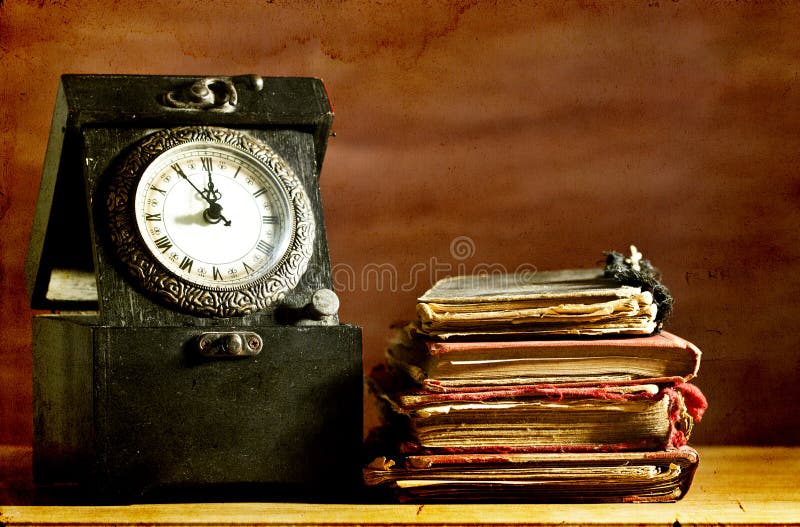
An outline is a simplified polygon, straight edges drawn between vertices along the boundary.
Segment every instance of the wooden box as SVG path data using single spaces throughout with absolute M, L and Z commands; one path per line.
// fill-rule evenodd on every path
M 336 314 L 304 325 L 280 317 L 281 309 L 301 313 L 315 291 L 332 288 L 318 180 L 333 116 L 322 84 L 318 79 L 264 78 L 261 90 L 241 88 L 234 111 L 177 111 L 163 108 L 163 93 L 199 81 L 196 77 L 65 75 L 59 87 L 26 270 L 32 307 L 55 312 L 33 318 L 34 476 L 38 485 L 80 484 L 92 501 L 256 499 L 352 500 L 360 486 L 362 423 L 361 328 L 339 323 Z M 142 292 L 121 269 L 109 246 L 101 209 L 103 182 L 109 170 L 133 142 L 155 130 L 190 125 L 223 126 L 245 131 L 271 144 L 293 168 L 311 201 L 317 229 L 311 261 L 303 278 L 278 304 L 244 316 L 206 317 L 178 311 Z M 204 332 L 242 330 L 260 336 L 264 349 L 256 356 L 213 358 L 197 355 L 195 342 Z

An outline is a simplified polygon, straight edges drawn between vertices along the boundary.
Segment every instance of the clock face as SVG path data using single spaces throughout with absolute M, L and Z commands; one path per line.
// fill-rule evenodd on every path
M 138 228 L 147 249 L 166 269 L 181 279 L 209 289 L 221 290 L 236 289 L 268 274 L 282 259 L 290 243 L 294 228 L 294 216 L 287 192 L 272 169 L 248 153 L 226 144 L 199 141 L 182 144 L 161 154 L 146 168 L 137 187 L 134 211 Z
M 155 132 L 138 143 L 114 171 L 107 196 L 108 228 L 111 241 L 130 278 L 148 293 L 189 314 L 223 317 L 243 315 L 273 307 L 301 280 L 312 254 L 315 232 L 314 214 L 302 183 L 283 159 L 267 145 L 242 132 L 217 127 L 184 127 Z

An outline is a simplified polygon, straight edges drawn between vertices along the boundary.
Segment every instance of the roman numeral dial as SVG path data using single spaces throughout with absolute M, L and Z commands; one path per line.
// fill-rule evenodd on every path
M 233 145 L 208 141 L 189 141 L 184 144 L 166 150 L 145 169 L 136 188 L 135 215 L 144 246 L 157 262 L 178 279 L 209 290 L 233 290 L 245 288 L 269 276 L 283 259 L 293 240 L 295 226 L 294 207 L 284 181 L 271 165 L 258 157 L 258 151 L 250 152 Z
M 317 253 L 317 189 L 314 173 L 295 173 L 295 167 L 313 166 L 309 150 L 289 148 L 292 158 L 284 159 L 262 138 L 273 137 L 295 141 L 278 129 L 246 131 L 216 126 L 195 125 L 144 131 L 141 140 L 126 146 L 99 185 L 103 195 L 96 202 L 105 214 L 103 226 L 120 271 L 138 294 L 145 295 L 173 312 L 200 317 L 230 318 L 274 310 L 280 302 L 302 297 L 306 289 L 297 289 L 315 258 L 325 258 Z

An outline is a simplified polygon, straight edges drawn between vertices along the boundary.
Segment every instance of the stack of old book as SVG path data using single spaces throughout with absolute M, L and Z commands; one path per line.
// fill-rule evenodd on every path
M 438 282 L 418 300 L 416 321 L 394 328 L 384 363 L 372 372 L 367 382 L 382 407 L 383 425 L 370 435 L 369 446 L 375 457 L 364 469 L 365 483 L 376 488 L 387 488 L 403 501 L 663 501 L 679 499 L 688 491 L 698 460 L 697 452 L 686 444 L 693 425 L 702 415 L 707 403 L 697 388 L 688 383 L 698 372 L 701 351 L 685 340 L 661 330 L 673 300 L 650 264 L 633 247 L 631 258 L 610 252 L 605 268 L 543 272 L 525 275 L 456 276 Z

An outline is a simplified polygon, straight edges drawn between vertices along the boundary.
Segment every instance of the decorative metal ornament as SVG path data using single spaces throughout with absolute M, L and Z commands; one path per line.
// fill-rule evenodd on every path
M 168 129 L 153 133 L 137 144 L 118 166 L 109 183 L 106 203 L 110 241 L 129 276 L 150 295 L 182 311 L 193 315 L 222 317 L 241 316 L 273 307 L 300 281 L 312 256 L 315 234 L 315 223 L 312 207 L 300 180 L 278 154 L 267 145 L 242 132 L 220 127 L 194 126 Z

